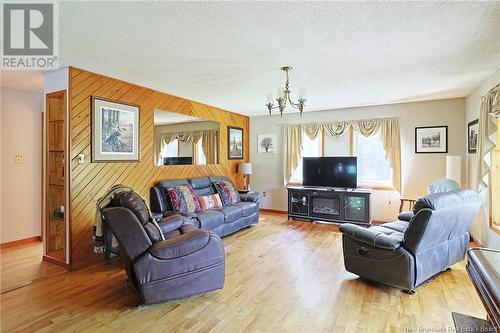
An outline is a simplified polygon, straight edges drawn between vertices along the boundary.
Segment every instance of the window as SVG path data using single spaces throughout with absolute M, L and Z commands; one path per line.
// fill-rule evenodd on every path
M 354 132 L 354 147 L 357 158 L 358 186 L 367 187 L 392 187 L 392 169 L 385 157 L 385 153 L 383 143 L 378 134 L 367 137 Z
M 202 145 L 202 140 L 204 139 L 200 138 L 196 144 L 197 157 L 198 159 L 197 164 L 202 164 L 202 165 L 206 164 L 206 157 L 203 150 Z
M 302 157 L 317 157 L 322 156 L 322 137 L 321 133 L 317 136 L 315 140 L 311 140 L 306 133 L 302 132 Z M 302 183 L 302 170 L 303 162 L 301 158 L 297 167 L 293 172 L 289 183 Z
M 161 155 L 163 158 L 168 157 L 178 157 L 179 147 L 179 143 L 178 139 L 175 139 L 163 147 L 161 154 Z

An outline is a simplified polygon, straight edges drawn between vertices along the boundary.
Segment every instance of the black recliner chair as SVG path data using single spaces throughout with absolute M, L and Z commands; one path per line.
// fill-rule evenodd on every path
M 170 216 L 158 221 L 157 226 L 149 219 L 148 209 L 143 200 L 134 192 L 123 192 L 116 195 L 108 207 L 101 210 L 106 224 L 111 230 L 119 243 L 120 255 L 128 277 L 129 283 L 139 290 L 142 300 L 141 304 L 151 304 L 185 297 L 209 291 L 223 288 L 225 276 L 225 263 L 223 243 L 218 235 L 196 227 L 191 224 L 189 220 L 179 215 Z
M 340 226 L 343 242 L 344 262 L 346 270 L 362 277 L 388 285 L 400 288 L 413 294 L 415 288 L 433 276 L 447 269 L 452 265 L 464 259 L 469 241 L 469 230 L 479 209 L 481 202 L 477 192 L 470 190 L 456 190 L 451 192 L 431 194 L 417 200 L 409 221 L 396 221 L 367 229 L 353 224 L 344 224 Z

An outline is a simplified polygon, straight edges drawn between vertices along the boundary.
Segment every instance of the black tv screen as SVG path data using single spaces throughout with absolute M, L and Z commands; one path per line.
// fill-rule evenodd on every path
M 303 186 L 310 186 L 335 187 L 344 188 L 357 188 L 357 157 L 303 157 Z

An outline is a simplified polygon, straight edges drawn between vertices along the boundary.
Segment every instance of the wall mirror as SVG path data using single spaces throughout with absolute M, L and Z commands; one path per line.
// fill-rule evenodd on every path
M 219 123 L 214 121 L 209 121 L 195 117 L 167 111 L 158 109 L 154 110 L 154 163 L 159 166 L 166 165 L 196 165 L 215 164 L 219 163 L 219 138 L 220 136 Z

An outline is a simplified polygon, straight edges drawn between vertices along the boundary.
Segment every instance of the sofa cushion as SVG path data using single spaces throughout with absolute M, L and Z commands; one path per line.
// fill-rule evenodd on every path
M 192 178 L 188 179 L 188 180 L 194 191 L 198 196 L 202 196 L 214 194 L 215 192 L 209 177 L 194 177 L 196 178 Z
M 386 249 L 394 250 L 398 249 L 401 245 L 403 239 L 404 233 L 388 228 L 384 227 L 383 225 L 369 228 L 365 228 L 355 225 L 346 223 L 341 225 L 339 229 L 342 233 L 352 239 L 363 243 L 369 245 Z
M 202 210 L 205 210 L 213 208 L 220 208 L 223 206 L 219 195 L 217 194 L 211 194 L 213 195 L 199 196 L 198 195 L 198 199 Z
M 224 206 L 239 202 L 240 198 L 238 193 L 231 181 L 225 180 L 227 181 L 223 181 L 215 182 L 214 185 L 221 199 Z
M 219 226 L 224 224 L 225 218 L 224 214 L 217 209 L 208 209 L 210 210 L 202 211 L 197 214 L 197 218 L 200 224 L 200 228 L 211 230 Z
M 225 206 L 219 209 L 220 212 L 224 214 L 225 219 L 225 223 L 230 223 L 235 221 L 243 217 L 243 210 L 239 207 L 235 205 L 228 205 L 230 206 Z
M 202 211 L 196 194 L 190 185 L 182 186 L 177 186 L 168 188 L 167 191 L 170 197 L 174 210 L 178 212 L 185 212 L 189 213 Z
M 247 217 L 248 216 L 252 215 L 258 212 L 259 208 L 258 204 L 253 202 L 242 202 L 244 201 L 233 204 L 233 205 L 237 206 L 242 209 L 243 216 Z

